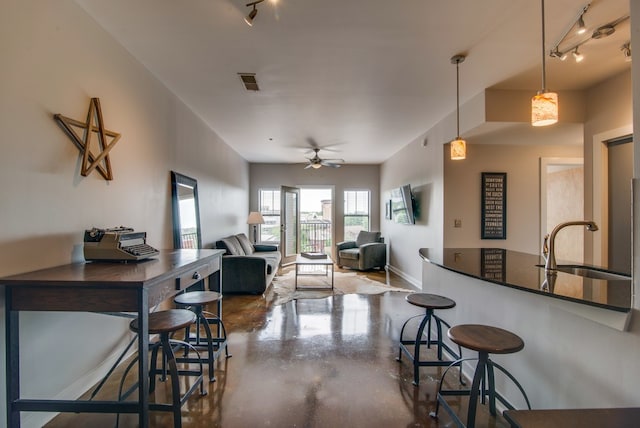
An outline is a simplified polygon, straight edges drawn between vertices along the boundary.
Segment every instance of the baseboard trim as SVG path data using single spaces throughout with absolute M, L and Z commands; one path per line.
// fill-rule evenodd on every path
M 403 279 L 409 282 L 413 288 L 417 291 L 422 291 L 422 286 L 421 281 L 417 279 L 412 277 L 401 270 L 389 264 L 385 266 L 387 270 L 399 276 Z

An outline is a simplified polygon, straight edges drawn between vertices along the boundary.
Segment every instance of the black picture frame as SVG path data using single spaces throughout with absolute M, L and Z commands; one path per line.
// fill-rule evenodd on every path
M 483 172 L 481 183 L 481 239 L 506 239 L 507 213 L 507 174 L 503 172 Z
M 173 213 L 173 241 L 175 249 L 193 248 L 197 249 L 202 248 L 202 237 L 199 212 L 199 206 L 197 180 L 171 170 L 172 215 Z M 181 213 L 181 202 L 188 204 L 189 219 L 186 219 L 184 213 Z M 185 221 L 189 222 L 188 226 Z

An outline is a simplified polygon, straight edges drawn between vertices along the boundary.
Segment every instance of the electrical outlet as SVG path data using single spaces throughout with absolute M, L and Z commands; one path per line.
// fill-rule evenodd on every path
M 454 228 L 461 228 L 462 226 L 462 220 L 460 219 L 454 219 Z

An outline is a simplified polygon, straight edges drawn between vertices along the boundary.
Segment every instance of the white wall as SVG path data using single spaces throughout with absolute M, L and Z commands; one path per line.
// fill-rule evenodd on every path
M 476 144 L 468 144 L 468 157 L 462 161 L 452 161 L 446 152 L 444 156 L 444 179 L 445 185 L 444 208 L 444 246 L 452 248 L 463 248 L 496 247 L 537 254 L 541 248 L 540 215 L 540 183 L 539 174 L 541 157 L 582 157 L 582 147 L 575 145 L 556 146 L 540 145 L 513 145 L 501 144 L 497 135 L 496 145 Z M 506 218 L 507 228 L 506 239 L 481 239 L 481 172 L 507 172 L 507 201 Z M 462 228 L 454 228 L 454 219 L 462 220 Z
M 413 192 L 415 193 L 420 212 L 415 225 L 396 224 L 391 220 L 382 219 L 382 231 L 390 246 L 390 268 L 421 289 L 421 266 L 418 250 L 423 247 L 443 248 L 443 167 L 442 163 L 443 143 L 447 137 L 443 126 L 435 126 L 430 131 L 411 142 L 383 164 L 381 170 L 381 209 L 384 213 L 384 201 L 389 199 L 390 191 L 405 184 L 410 184 Z
M 106 227 L 125 225 L 148 233 L 148 243 L 159 248 L 172 247 L 171 224 L 170 169 L 198 179 L 204 244 L 210 244 L 218 237 L 247 228 L 243 219 L 248 211 L 248 165 L 182 103 L 105 32 L 73 1 L 4 0 L 0 17 L 0 52 L 2 59 L 0 70 L 0 120 L 2 155 L 0 162 L 0 180 L 5 184 L 0 191 L 2 228 L 0 232 L 0 276 L 8 275 L 82 260 L 83 231 L 93 226 Z M 26 396 L 74 398 L 92 384 L 105 368 L 99 365 L 114 355 L 128 334 L 125 320 L 93 314 L 44 313 L 25 313 L 21 315 L 22 361 L 22 390 Z M 100 97 L 106 127 L 123 135 L 110 154 L 115 180 L 108 182 L 96 173 L 81 178 L 79 151 L 52 119 L 54 112 L 83 121 L 86 116 L 90 97 Z M 5 318 L 4 289 L 0 289 L 0 308 L 0 366 L 5 367 L 4 322 Z M 40 426 L 47 414 L 28 414 L 24 426 Z M 0 403 L 6 402 L 4 376 L 0 376 Z M 6 407 L 0 405 L 0 421 L 6 421 Z

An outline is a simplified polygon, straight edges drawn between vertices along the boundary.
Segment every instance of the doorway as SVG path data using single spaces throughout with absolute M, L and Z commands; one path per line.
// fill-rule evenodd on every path
M 333 244 L 333 235 L 334 231 L 333 222 L 333 188 L 327 187 L 300 187 L 300 201 L 301 205 L 300 214 L 300 252 L 319 252 L 331 255 Z
M 608 268 L 616 271 L 630 273 L 632 264 L 631 257 L 631 213 L 632 209 L 631 196 L 631 183 L 633 176 L 633 152 L 632 135 L 606 141 L 607 152 L 608 180 L 608 215 Z
M 281 186 L 282 201 L 281 238 L 282 264 L 285 265 L 293 262 L 297 254 L 301 252 L 317 252 L 332 255 L 332 251 L 334 239 L 334 229 L 333 225 L 334 209 L 333 203 L 334 197 L 334 187 L 293 187 Z
M 554 227 L 560 223 L 568 221 L 584 219 L 584 173 L 583 158 L 540 158 L 541 223 L 540 244 L 544 235 L 551 232 Z M 556 258 L 560 260 L 584 263 L 584 231 L 580 228 L 568 228 L 556 237 Z

